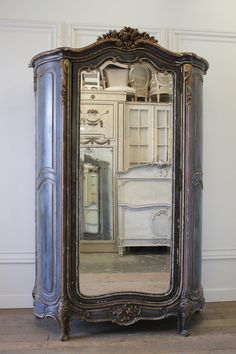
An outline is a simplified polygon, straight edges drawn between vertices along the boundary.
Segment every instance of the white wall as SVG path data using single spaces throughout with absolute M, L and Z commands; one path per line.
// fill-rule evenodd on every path
M 234 85 L 236 78 L 235 66 L 236 50 L 236 23 L 235 18 L 236 4 L 234 0 L 147 0 L 143 2 L 135 0 L 120 0 L 116 3 L 109 0 L 62 0 L 0 0 L 0 41 L 1 45 L 0 68 L 0 160 L 1 164 L 0 189 L 0 307 L 32 307 L 31 293 L 34 276 L 34 103 L 32 77 L 32 71 L 27 66 L 32 56 L 41 51 L 61 46 L 82 46 L 96 39 L 97 35 L 109 29 L 131 26 L 154 33 L 162 45 L 177 51 L 193 51 L 209 60 L 210 68 L 204 82 L 204 199 L 203 222 L 203 283 L 207 301 L 226 300 L 236 300 L 236 279 L 232 270 L 236 268 L 236 224 L 235 220 L 236 174 L 236 103 Z

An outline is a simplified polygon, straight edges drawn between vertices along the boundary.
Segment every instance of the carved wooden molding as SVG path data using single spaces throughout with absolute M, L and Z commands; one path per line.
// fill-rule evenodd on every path
M 191 104 L 191 100 L 192 96 L 191 92 L 192 74 L 192 65 L 190 64 L 185 64 L 184 67 L 184 75 L 186 86 L 186 100 L 188 107 Z
M 62 59 L 61 62 L 61 101 L 63 105 L 65 105 L 67 100 L 68 92 L 68 91 L 67 87 L 68 83 L 69 67 L 70 63 L 68 59 Z
M 107 40 L 111 40 L 115 42 L 118 47 L 129 49 L 133 49 L 137 47 L 140 42 L 148 42 L 153 44 L 157 44 L 158 43 L 157 38 L 156 40 L 154 36 L 150 36 L 148 33 L 144 32 L 140 32 L 136 29 L 129 27 L 124 27 L 124 28 L 117 32 L 116 30 L 110 30 L 109 32 L 98 37 L 97 42 L 103 42 Z
M 192 184 L 195 185 L 195 186 L 200 185 L 203 190 L 203 172 L 200 170 L 198 170 L 193 174 L 192 179 Z
M 34 67 L 33 74 L 33 83 L 34 91 L 36 94 L 37 88 L 37 71 Z

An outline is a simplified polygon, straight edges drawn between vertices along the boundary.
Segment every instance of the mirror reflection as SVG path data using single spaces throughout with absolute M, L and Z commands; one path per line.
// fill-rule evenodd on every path
M 165 293 L 170 288 L 171 256 L 171 248 L 173 243 L 172 226 L 172 164 L 173 120 L 173 75 L 169 72 L 160 71 L 148 62 L 142 62 L 130 64 L 107 60 L 97 69 L 80 71 L 78 75 L 80 91 L 80 105 L 79 109 L 80 119 L 80 199 L 82 223 L 80 233 L 80 292 L 90 296 L 122 291 L 134 291 L 152 293 Z
M 82 208 L 83 212 L 82 219 L 82 232 L 80 236 L 80 240 L 111 240 L 113 237 L 113 226 L 112 221 L 113 217 L 112 212 L 112 149 L 108 148 L 88 148 L 80 148 L 80 164 L 82 192 Z

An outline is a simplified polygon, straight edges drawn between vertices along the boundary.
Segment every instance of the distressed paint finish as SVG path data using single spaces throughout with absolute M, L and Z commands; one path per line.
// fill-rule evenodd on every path
M 36 146 L 37 190 L 36 216 L 37 220 L 36 241 L 36 281 L 33 293 L 34 299 L 34 310 L 37 317 L 53 317 L 59 322 L 61 329 L 61 340 L 69 339 L 70 321 L 75 318 L 96 322 L 111 321 L 125 326 L 141 319 L 160 319 L 170 316 L 178 316 L 179 330 L 183 335 L 188 335 L 188 320 L 194 312 L 202 309 L 204 301 L 201 283 L 201 204 L 202 182 L 202 75 L 208 70 L 208 62 L 194 54 L 188 53 L 173 53 L 161 47 L 149 36 L 135 33 L 135 42 L 132 43 L 132 29 L 126 27 L 125 36 L 114 34 L 106 35 L 97 42 L 83 49 L 59 48 L 55 50 L 39 54 L 32 59 L 31 65 L 34 69 L 34 79 L 36 99 L 36 116 L 37 138 Z M 173 156 L 173 191 L 174 237 L 171 258 L 172 262 L 171 285 L 169 291 L 163 294 L 131 293 L 126 292 L 90 297 L 83 296 L 79 290 L 79 246 L 80 210 L 78 210 L 79 186 L 79 128 L 78 75 L 79 70 L 88 68 L 93 69 L 108 58 L 120 62 L 137 62 L 148 61 L 161 71 L 167 71 L 173 74 L 176 89 L 174 93 Z

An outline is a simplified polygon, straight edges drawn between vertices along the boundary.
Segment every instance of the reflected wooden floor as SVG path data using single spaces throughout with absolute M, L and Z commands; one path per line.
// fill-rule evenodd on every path
M 35 320 L 32 309 L 22 309 L 0 310 L 0 354 L 11 354 L 112 354 L 236 354 L 236 302 L 228 302 L 224 303 L 207 303 L 202 313 L 194 315 L 191 322 L 189 337 L 183 337 L 177 334 L 177 322 L 176 318 L 170 318 L 166 320 L 156 321 L 141 321 L 133 325 L 126 327 L 120 327 L 117 325 L 109 323 L 102 323 L 98 324 L 86 323 L 77 320 L 72 323 L 72 338 L 67 342 L 60 342 L 59 337 L 59 329 L 57 323 L 51 319 Z
M 124 291 L 128 292 L 133 291 L 153 293 L 162 293 L 166 292 L 169 288 L 170 277 L 168 272 L 150 273 L 137 273 L 134 272 L 130 273 L 94 273 L 96 274 L 82 273 L 80 275 L 80 289 L 82 293 L 89 296 L 92 295 L 98 295 L 106 293 Z
M 168 249 L 159 249 L 148 251 L 147 249 L 143 250 L 139 249 L 135 252 L 128 253 L 122 257 L 115 253 L 80 253 L 80 288 L 82 293 L 86 295 L 98 295 L 106 293 L 125 291 L 156 293 L 164 293 L 169 289 L 170 277 L 169 268 L 170 270 L 170 258 Z

